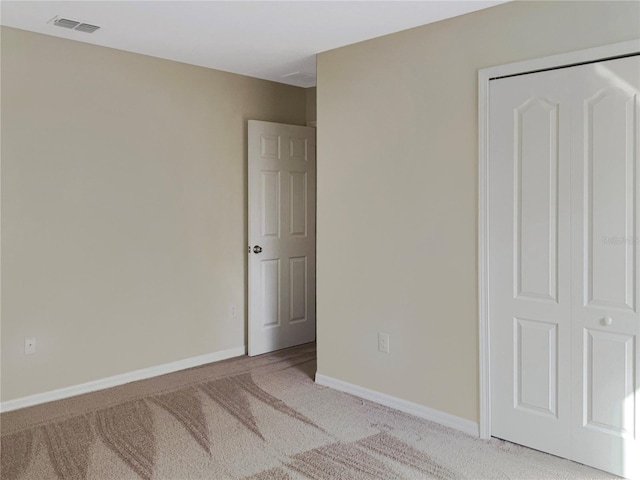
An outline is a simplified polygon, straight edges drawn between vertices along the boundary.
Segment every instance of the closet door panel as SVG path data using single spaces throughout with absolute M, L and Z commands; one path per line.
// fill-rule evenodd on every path
M 570 454 L 570 254 L 569 249 L 570 225 L 570 108 L 562 80 L 564 72 L 554 71 L 491 81 L 490 107 L 490 285 L 491 374 L 492 378 L 492 435 L 561 456 Z
M 572 414 L 571 459 L 623 476 L 640 478 L 640 393 L 640 364 L 638 350 L 638 340 L 640 336 L 640 317 L 638 313 L 638 244 L 640 240 L 638 205 L 639 198 L 640 92 L 640 57 L 636 56 L 566 69 L 571 74 L 572 94 L 572 304 L 571 308 L 572 366 Z

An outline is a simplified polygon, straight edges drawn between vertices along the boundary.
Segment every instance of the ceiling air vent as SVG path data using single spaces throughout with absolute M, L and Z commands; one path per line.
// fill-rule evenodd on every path
M 80 24 L 80 22 L 64 18 L 58 18 L 54 21 L 54 25 L 65 28 L 72 29 L 73 29 Z
M 92 33 L 101 27 L 94 25 L 70 19 L 57 16 L 52 21 L 53 25 L 82 32 L 88 33 Z
M 77 31 L 79 31 L 88 33 L 92 33 L 101 27 L 85 23 L 82 23 L 74 29 Z

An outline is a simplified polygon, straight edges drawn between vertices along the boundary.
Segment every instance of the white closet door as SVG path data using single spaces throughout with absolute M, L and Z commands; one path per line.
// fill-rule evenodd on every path
M 491 435 L 564 457 L 570 455 L 570 223 L 570 112 L 567 94 L 564 90 L 561 70 L 495 80 L 490 83 L 490 185 L 489 208 L 490 276 L 491 404 Z
M 571 75 L 572 94 L 572 243 L 573 261 L 572 310 L 573 376 L 572 399 L 572 459 L 623 476 L 640 479 L 640 360 L 638 340 L 640 336 L 639 293 L 639 264 L 640 220 L 639 162 L 640 150 L 640 57 L 637 56 L 571 68 L 567 73 Z
M 581 462 L 628 478 L 640 478 L 640 277 L 640 163 L 640 55 L 625 58 L 491 81 L 490 100 L 490 151 L 489 236 L 492 435 Z

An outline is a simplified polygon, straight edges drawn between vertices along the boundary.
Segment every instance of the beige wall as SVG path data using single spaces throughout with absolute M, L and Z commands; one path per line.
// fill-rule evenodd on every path
M 477 69 L 632 39 L 640 37 L 640 2 L 516 2 L 324 53 L 318 56 L 318 267 L 317 271 L 319 373 L 472 420 L 478 420 L 477 199 Z M 377 332 L 389 332 L 391 354 L 377 353 Z
M 317 91 L 316 87 L 306 88 L 306 105 L 307 125 L 311 122 L 315 122 L 317 114 L 316 101 Z
M 246 120 L 255 119 L 305 125 L 307 96 L 303 89 L 8 28 L 2 28 L 2 308 L 2 397 L 4 401 L 151 366 L 245 345 L 246 153 Z M 37 336 L 37 353 L 26 357 L 23 353 L 24 336 Z M 229 317 L 230 304 L 238 305 L 238 318 Z

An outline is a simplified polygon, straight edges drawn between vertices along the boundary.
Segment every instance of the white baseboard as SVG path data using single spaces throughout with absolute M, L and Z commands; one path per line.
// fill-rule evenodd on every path
M 133 371 L 85 383 L 7 401 L 0 403 L 0 412 L 5 412 L 71 397 L 129 383 L 135 381 L 142 380 L 194 367 L 243 355 L 246 353 L 246 347 L 242 346 L 185 359 L 160 365 Z
M 477 422 L 472 421 L 392 396 L 323 375 L 316 372 L 315 382 L 320 385 L 351 394 L 364 399 L 372 401 L 376 403 L 438 423 L 444 426 L 458 430 L 475 437 L 479 437 L 479 427 Z

